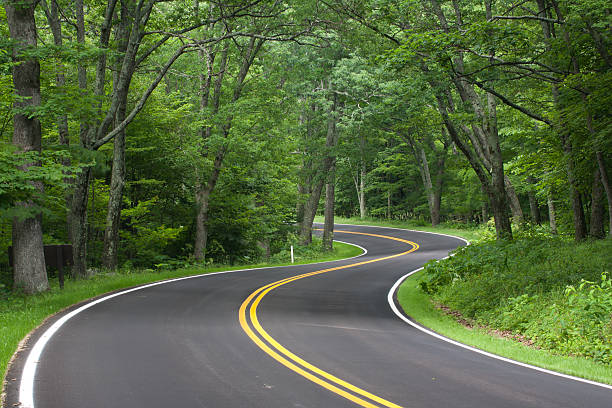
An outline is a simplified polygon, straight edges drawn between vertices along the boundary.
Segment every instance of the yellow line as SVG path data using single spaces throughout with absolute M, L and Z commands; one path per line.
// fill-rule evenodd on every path
M 303 278 L 342 269 L 358 266 L 402 256 L 417 250 L 420 246 L 413 242 L 399 238 L 375 234 L 346 231 L 335 231 L 337 232 L 371 236 L 394 240 L 406 243 L 412 246 L 410 250 L 400 253 L 367 261 L 315 271 L 283 279 L 266 285 L 253 292 L 242 304 L 239 311 L 239 319 L 241 326 L 247 335 L 264 351 L 279 362 L 294 371 L 321 386 L 346 398 L 363 407 L 377 407 L 377 406 L 333 385 L 332 382 L 360 395 L 389 408 L 401 408 L 400 406 L 368 392 L 345 381 L 307 362 L 284 347 L 268 334 L 259 322 L 256 312 L 263 297 L 271 291 L 281 286 Z M 272 347 L 265 344 L 253 331 L 248 324 L 246 311 L 249 307 L 249 315 L 251 323 L 255 329 Z M 324 380 L 303 369 L 303 367 L 330 381 Z M 278 352 L 284 354 L 287 358 L 281 356 Z M 293 363 L 301 365 L 300 367 Z

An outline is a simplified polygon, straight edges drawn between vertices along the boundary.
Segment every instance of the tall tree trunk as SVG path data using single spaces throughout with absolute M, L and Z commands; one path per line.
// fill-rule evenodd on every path
M 444 142 L 444 149 L 438 153 L 438 158 L 436 166 L 437 168 L 437 172 L 435 181 L 435 185 L 433 187 L 433 208 L 431 212 L 432 226 L 436 226 L 440 224 L 441 210 L 441 201 L 442 191 L 444 180 L 445 167 L 446 159 L 448 152 L 449 143 L 446 139 Z
M 84 5 L 83 0 L 75 0 L 76 30 L 77 31 L 76 35 L 78 44 L 83 45 L 85 44 L 85 32 Z M 87 69 L 85 63 L 81 60 L 79 60 L 77 66 L 77 72 L 78 84 L 83 96 L 86 94 L 87 88 Z M 80 136 L 81 140 L 85 139 L 87 134 L 89 125 L 87 123 L 87 118 L 81 118 L 80 129 Z
M 458 130 L 450 119 L 448 112 L 449 107 L 441 95 L 437 94 L 438 109 L 447 130 L 452 140 L 465 156 L 479 179 L 483 190 L 488 198 L 494 216 L 497 239 L 512 239 L 512 231 L 510 221 L 507 214 L 507 206 L 503 175 L 503 163 L 499 163 L 497 167 L 496 172 L 488 171 L 489 166 L 484 163 L 481 156 L 475 150 L 474 146 L 470 147 L 470 145 L 460 137 Z M 502 170 L 502 174 L 499 178 L 500 167 Z
M 304 218 L 300 232 L 300 241 L 302 245 L 309 245 L 312 241 L 312 226 L 317 209 L 323 187 L 330 174 L 328 174 L 335 164 L 336 157 L 333 151 L 337 144 L 338 140 L 338 134 L 336 126 L 337 120 L 336 116 L 337 102 L 337 97 L 334 93 L 332 104 L 330 108 L 327 125 L 326 144 L 326 152 L 320 168 L 318 176 L 319 180 L 316 183 L 304 208 Z M 331 229 L 333 230 L 333 220 Z
M 573 149 L 570 137 L 562 132 L 561 139 L 563 146 L 563 150 L 566 162 L 566 170 L 568 178 L 568 182 L 574 227 L 574 237 L 577 242 L 586 238 L 587 232 L 584 213 L 580 196 L 577 186 L 577 182 L 575 174 L 575 168 L 573 154 Z
M 361 163 L 360 163 L 353 178 L 353 180 L 358 201 L 360 219 L 364 219 L 366 215 L 365 196 L 365 181 L 366 173 L 365 166 Z
M 15 93 L 19 98 L 14 103 L 15 109 L 19 111 L 26 109 L 36 109 L 41 103 L 40 87 L 40 66 L 37 57 L 23 58 L 20 54 L 25 49 L 37 47 L 37 36 L 34 12 L 38 0 L 11 0 L 4 3 L 11 41 L 14 41 L 13 58 L 16 63 L 12 68 L 12 74 Z M 15 288 L 21 288 L 27 293 L 36 293 L 49 289 L 44 256 L 42 236 L 42 217 L 40 213 L 23 218 L 13 218 L 12 235 L 14 282 Z M 41 151 L 42 145 L 40 123 L 36 116 L 32 117 L 17 112 L 13 119 L 13 144 L 17 146 L 20 151 Z M 32 206 L 32 203 L 20 203 L 19 205 L 25 208 Z M 28 172 L 28 167 L 38 165 L 31 163 L 21 169 Z M 42 190 L 42 184 L 36 184 L 37 189 Z
M 50 8 L 44 0 L 40 2 L 47 17 L 52 33 L 55 46 L 59 48 L 63 47 L 62 29 L 59 14 L 57 0 L 50 0 Z M 59 138 L 58 139 L 59 144 L 68 148 L 70 143 L 68 123 L 68 115 L 62 114 L 57 117 L 57 125 Z M 59 63 L 56 67 L 56 84 L 59 89 L 64 88 L 66 83 L 65 72 L 66 67 L 63 63 Z M 68 236 L 70 236 L 70 215 L 69 211 L 72 198 L 70 191 L 67 190 L 64 197 L 67 211 L 65 215 L 66 217 L 66 231 Z M 70 185 L 72 181 L 71 177 L 67 177 L 63 180 L 66 185 Z M 67 158 L 62 161 L 62 165 L 69 166 L 71 161 Z
M 335 164 L 333 164 L 329 171 L 328 177 L 328 181 L 326 184 L 326 192 L 324 212 L 324 221 L 323 244 L 324 251 L 333 251 L 334 225 L 334 216 L 335 194 Z
M 113 270 L 117 268 L 118 260 L 119 233 L 121 217 L 122 201 L 125 182 L 126 166 L 126 133 L 124 128 L 117 135 L 114 140 L 113 153 L 113 158 L 109 198 L 104 236 L 104 246 L 102 260 L 103 267 Z M 122 0 L 121 5 L 121 20 L 115 37 L 119 39 L 118 50 L 119 55 L 123 54 L 126 50 L 127 46 L 127 39 L 129 36 L 130 14 L 126 4 Z M 127 107 L 127 94 L 121 102 L 117 110 L 115 122 L 117 126 L 125 119 Z M 122 63 L 121 58 L 117 58 L 115 62 L 115 68 L 113 82 L 114 93 L 118 91 L 118 81 Z
M 194 258 L 200 261 L 204 261 L 206 256 L 207 241 L 208 233 L 208 211 L 210 195 L 209 191 L 205 188 L 199 187 L 196 196 L 197 211 L 196 220 L 196 235 L 194 243 Z
M 360 171 L 360 181 L 359 186 L 358 197 L 360 212 L 360 219 L 364 219 L 366 217 L 366 213 L 365 190 L 365 185 L 366 171 L 365 164 L 362 164 Z
M 507 176 L 504 176 L 504 180 L 505 188 L 509 205 L 512 213 L 513 222 L 517 225 L 522 225 L 524 222 L 524 216 L 520 201 L 516 192 L 510 180 Z
M 213 169 L 205 185 L 201 185 L 196 188 L 196 204 L 197 208 L 196 225 L 196 235 L 194 243 L 194 258 L 199 261 L 205 261 L 208 235 L 208 228 L 209 206 L 210 196 L 216 185 L 220 174 L 225 154 L 225 148 L 222 147 L 217 154 L 213 165 Z
M 304 205 L 304 216 L 300 231 L 300 243 L 303 245 L 309 245 L 312 241 L 312 227 L 318 206 L 323 187 L 325 183 L 324 177 L 317 181 L 315 185 L 312 189 L 310 195 Z
M 50 7 L 47 6 L 46 1 L 41 2 L 51 29 L 54 41 L 54 45 L 61 48 L 63 44 L 62 31 L 59 16 L 57 0 L 50 0 Z M 57 124 L 59 137 L 58 141 L 60 145 L 69 146 L 69 141 L 68 118 L 66 114 L 62 114 L 57 119 Z M 65 72 L 64 74 L 65 66 L 60 62 L 56 67 L 56 84 L 58 88 L 62 88 L 66 85 Z M 70 165 L 67 161 L 66 165 Z
M 428 203 L 428 207 L 430 212 L 430 219 L 433 226 L 438 224 L 434 224 L 435 220 L 434 209 L 434 190 L 433 186 L 428 162 L 424 148 L 420 144 L 416 145 L 416 146 L 419 163 L 419 167 L 421 171 L 422 180 L 425 188 Z M 439 213 L 438 215 L 438 223 L 439 221 Z
M 594 172 L 592 189 L 591 200 L 590 235 L 591 237 L 598 238 L 604 238 L 605 234 L 603 221 L 604 217 L 604 210 L 602 202 L 603 200 L 603 186 L 601 182 L 601 178 L 598 166 Z
M 118 260 L 118 250 L 122 200 L 124 188 L 126 168 L 125 159 L 125 129 L 115 136 L 110 190 L 104 237 L 104 246 L 102 263 L 105 268 L 112 269 L 116 269 Z M 122 121 L 125 117 L 125 105 L 118 112 L 118 120 Z
M 360 160 L 358 173 L 359 175 L 359 186 L 357 190 L 360 214 L 360 219 L 364 219 L 366 215 L 365 190 L 366 165 L 365 154 L 365 135 L 361 132 L 360 143 Z
M 486 224 L 488 220 L 488 212 L 486 202 L 484 200 L 481 206 L 481 216 L 482 224 Z
M 402 135 L 403 139 L 407 142 L 411 149 L 416 160 L 423 185 L 425 189 L 432 226 L 438 225 L 440 221 L 440 209 L 444 170 L 444 166 L 448 147 L 446 143 L 442 152 L 437 153 L 437 164 L 436 162 L 437 173 L 435 181 L 435 186 L 432 180 L 430 168 L 426 154 L 421 142 L 417 143 L 410 135 Z M 435 154 L 435 147 L 433 141 L 431 147 Z
M 558 232 L 556 222 L 556 211 L 553 196 L 551 192 L 548 193 L 547 201 L 549 216 L 549 224 L 551 229 L 551 233 L 555 236 Z
M 335 182 L 336 156 L 335 152 L 327 152 L 329 164 L 327 176 L 326 193 L 324 211 L 323 251 L 333 251 L 334 225 L 335 188 Z M 336 96 L 334 95 L 330 121 L 329 121 L 326 145 L 330 145 L 333 149 L 337 143 L 337 135 L 335 111 L 336 111 Z
M 87 208 L 88 200 L 89 180 L 91 172 L 91 167 L 85 167 L 77 176 L 73 185 L 74 189 L 70 217 L 71 237 L 73 249 L 73 263 L 72 272 L 74 278 L 87 278 Z
M 584 217 L 584 212 L 581 203 L 575 175 L 575 168 L 573 154 L 573 148 L 569 129 L 567 124 L 560 120 L 557 124 L 559 136 L 566 164 L 566 169 L 570 194 L 574 227 L 574 236 L 576 241 L 580 241 L 586 237 L 586 223 Z M 569 36 L 563 25 L 560 26 L 564 40 L 570 52 L 570 60 L 574 73 L 579 73 L 578 64 L 571 51 L 571 46 Z M 543 36 L 547 44 L 547 48 L 551 50 L 551 40 L 555 36 L 548 22 L 540 20 Z M 555 84 L 551 86 L 554 105 L 558 112 L 562 110 L 559 94 L 559 87 Z M 547 3 L 543 0 L 537 0 L 538 12 L 541 17 L 547 17 L 547 11 L 551 9 Z M 550 1 L 556 14 L 558 20 L 563 21 L 564 19 L 556 2 Z M 559 61 L 553 61 L 553 65 L 559 65 Z
M 541 218 L 535 192 L 533 189 L 535 185 L 535 179 L 530 176 L 526 179 L 530 185 L 528 193 L 528 197 L 530 206 L 531 218 L 533 223 L 539 225 L 541 222 Z
M 74 182 L 71 206 L 69 216 L 69 228 L 73 249 L 73 262 L 72 273 L 74 278 L 87 278 L 87 243 L 88 239 L 87 224 L 87 214 L 88 192 L 91 173 L 91 167 L 83 169 Z M 83 117 L 80 120 L 80 139 L 81 147 L 88 150 L 97 150 L 93 146 L 98 131 L 106 132 L 108 126 L 96 127 L 89 118 Z M 102 50 L 108 48 L 111 24 L 114 15 L 114 11 L 117 0 L 110 0 L 106 6 L 105 17 L 100 29 L 100 37 L 99 46 Z M 99 54 L 96 72 L 95 93 L 100 99 L 104 96 L 105 90 L 104 86 L 106 82 L 106 51 Z M 76 25 L 77 33 L 77 41 L 80 45 L 85 43 L 84 9 L 83 0 L 75 0 Z M 79 59 L 77 69 L 78 84 L 82 95 L 87 95 L 87 68 L 84 62 Z M 117 112 L 111 107 L 113 120 Z M 113 92 L 113 99 L 121 93 Z M 125 86 L 129 87 L 129 82 L 124 81 Z M 103 107 L 100 102 L 99 109 Z M 111 105 L 116 104 L 115 100 Z
M 605 191 L 608 205 L 609 225 L 609 234 L 612 238 L 612 191 L 607 174 L 602 152 L 597 150 L 596 155 L 597 161 L 600 173 L 601 181 Z
M 205 260 L 208 229 L 208 214 L 210 197 L 217 183 L 223 164 L 224 158 L 227 152 L 228 144 L 224 144 L 217 151 L 211 172 L 206 183 L 200 185 L 196 192 L 197 215 L 196 220 L 196 235 L 194 245 L 194 258 L 201 261 Z M 246 76 L 265 40 L 252 38 L 242 54 L 241 65 L 234 86 L 231 103 L 235 102 L 240 98 Z M 228 58 L 228 47 L 222 51 L 222 58 L 213 91 L 213 114 L 218 113 L 219 109 L 221 91 Z M 229 138 L 233 117 L 230 113 L 221 129 L 224 139 Z M 208 106 L 208 90 L 210 86 L 210 80 L 205 88 L 201 87 L 201 107 Z M 212 128 L 208 125 L 202 135 L 206 140 L 211 134 Z M 212 73 L 212 64 L 208 64 L 208 74 Z M 208 149 L 202 148 L 203 155 L 208 155 Z

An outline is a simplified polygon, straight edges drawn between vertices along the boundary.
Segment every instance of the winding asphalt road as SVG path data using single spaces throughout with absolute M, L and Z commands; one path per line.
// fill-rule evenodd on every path
M 563 378 L 504 362 L 453 345 L 412 328 L 393 314 L 387 302 L 387 292 L 400 277 L 432 258 L 441 258 L 462 243 L 456 238 L 417 232 L 345 225 L 336 227 L 336 239 L 367 247 L 367 255 L 349 260 L 301 266 L 252 270 L 185 279 L 145 288 L 105 300 L 73 316 L 50 337 L 39 358 L 34 361 L 36 372 L 29 392 L 26 379 L 19 377 L 8 387 L 7 407 L 21 399 L 25 406 L 33 404 L 36 408 L 189 407 L 394 407 L 612 407 L 612 390 Z M 32 345 L 54 321 L 34 333 L 30 343 L 11 370 L 21 370 Z M 34 402 L 28 401 L 30 391 Z

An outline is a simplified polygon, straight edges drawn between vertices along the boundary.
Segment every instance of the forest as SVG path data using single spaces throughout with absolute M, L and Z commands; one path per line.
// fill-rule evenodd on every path
M 323 248 L 332 247 L 334 216 L 411 221 L 416 224 L 488 229 L 495 240 L 507 242 L 533 230 L 577 242 L 607 240 L 612 232 L 612 193 L 609 176 L 612 159 L 612 7 L 604 0 L 316 0 L 289 2 L 271 0 L 171 1 L 149 0 L 3 0 L 0 10 L 0 281 L 3 291 L 41 292 L 50 288 L 42 245 L 71 243 L 73 250 L 72 278 L 79 281 L 103 270 L 251 263 L 272 258 L 292 245 L 311 243 L 314 216 L 324 216 Z M 13 267 L 9 267 L 8 247 L 12 249 Z

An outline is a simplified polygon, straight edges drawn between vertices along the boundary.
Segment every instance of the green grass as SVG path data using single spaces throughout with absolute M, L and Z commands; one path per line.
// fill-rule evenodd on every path
M 418 322 L 441 334 L 460 342 L 498 355 L 552 370 L 612 385 L 612 367 L 588 358 L 557 355 L 550 351 L 529 347 L 513 340 L 490 335 L 485 329 L 477 328 L 470 329 L 457 322 L 455 318 L 450 316 L 435 308 L 429 295 L 425 293 L 418 287 L 418 283 L 424 279 L 425 272 L 420 271 L 403 282 L 398 291 L 398 301 L 406 313 Z M 561 248 L 558 243 L 551 254 L 531 251 L 526 247 L 523 254 L 514 257 L 505 267 L 513 267 L 512 263 L 521 263 L 514 268 L 523 272 L 513 277 L 518 285 L 522 285 L 519 281 L 523 279 L 529 280 L 532 273 L 524 273 L 528 269 L 535 273 L 546 268 L 563 269 L 550 280 L 560 282 L 563 275 L 573 276 L 584 275 L 587 265 L 607 263 L 604 259 L 609 242 L 596 241 L 582 244 L 578 247 L 569 242 L 567 250 L 568 254 L 558 254 Z M 361 220 L 336 217 L 334 222 L 361 225 L 373 225 L 443 233 L 457 236 L 473 241 L 480 241 L 483 235 L 492 235 L 486 233 L 484 228 L 454 228 L 443 225 L 438 227 L 424 226 L 417 222 L 370 219 Z M 467 279 L 457 291 L 455 298 L 458 302 L 465 301 L 466 292 L 478 290 L 477 285 Z M 479 259 L 466 260 L 466 266 L 470 269 L 478 268 L 479 264 L 491 265 L 495 259 Z M 499 258 L 499 254 L 494 247 L 491 256 Z M 503 275 L 507 282 L 509 271 L 505 270 Z M 506 283 L 500 290 L 509 290 Z M 534 287 L 541 287 L 544 283 L 538 282 Z M 552 275 L 551 271 L 546 270 L 545 276 Z M 604 254 L 602 259 L 594 254 Z M 475 302 L 483 296 L 475 296 Z M 444 262 L 454 262 L 453 258 Z M 545 262 L 546 267 L 539 264 Z M 457 274 L 457 266 L 453 271 Z M 534 233 L 527 231 L 522 234 Z M 520 241 L 514 241 L 520 246 Z M 555 262 L 560 263 L 557 268 Z M 521 238 L 520 232 L 517 236 Z
M 290 265 L 290 262 L 271 264 L 240 265 L 232 267 L 224 266 L 215 266 L 204 268 L 189 268 L 170 270 L 107 274 L 99 274 L 89 279 L 76 281 L 67 280 L 63 291 L 59 289 L 57 280 L 50 281 L 51 289 L 45 293 L 29 296 L 11 294 L 0 300 L 0 372 L 5 376 L 8 363 L 16 350 L 19 342 L 30 332 L 39 325 L 48 317 L 69 306 L 93 297 L 116 290 L 168 279 L 221 271 L 265 267 Z M 309 253 L 310 257 L 304 255 L 296 258 L 296 263 L 303 264 L 336 260 L 352 257 L 362 253 L 361 249 L 351 245 L 340 243 L 334 243 L 334 252 L 325 254 L 317 253 Z
M 423 272 L 419 272 L 409 277 L 400 287 L 398 294 L 398 300 L 405 312 L 414 319 L 425 326 L 443 335 L 458 341 L 498 355 L 552 370 L 612 385 L 612 367 L 597 363 L 584 358 L 566 357 L 554 355 L 544 350 L 540 350 L 525 346 L 515 341 L 491 336 L 482 329 L 469 329 L 458 323 L 452 318 L 434 307 L 427 294 L 423 293 L 417 286 Z
M 434 227 L 426 225 L 422 222 L 414 221 L 388 220 L 367 217 L 363 219 L 355 218 L 346 218 L 335 216 L 335 223 L 340 224 L 367 225 L 372 225 L 384 227 L 389 227 L 431 232 L 454 235 L 472 241 L 480 238 L 480 230 L 477 228 L 471 228 L 466 226 L 465 228 L 454 228 L 444 224 Z M 320 216 L 315 217 L 315 222 L 322 222 L 325 220 Z

